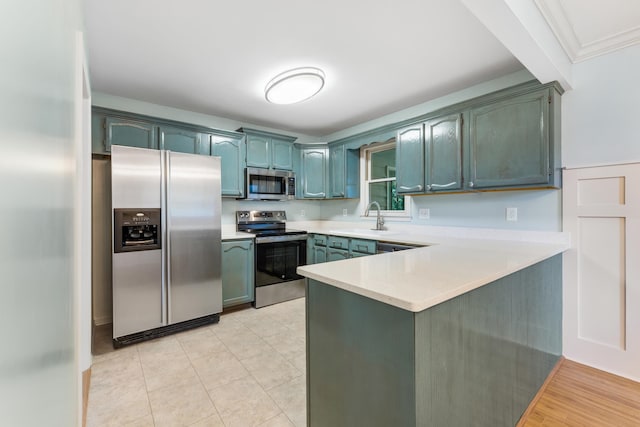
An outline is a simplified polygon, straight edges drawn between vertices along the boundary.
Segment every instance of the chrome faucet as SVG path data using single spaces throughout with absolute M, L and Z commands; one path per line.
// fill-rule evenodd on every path
M 378 202 L 377 201 L 373 201 L 368 204 L 364 214 L 365 216 L 369 216 L 369 212 L 371 207 L 373 206 L 377 208 L 377 215 L 376 226 L 375 230 L 384 230 L 384 219 L 381 214 L 381 208 Z

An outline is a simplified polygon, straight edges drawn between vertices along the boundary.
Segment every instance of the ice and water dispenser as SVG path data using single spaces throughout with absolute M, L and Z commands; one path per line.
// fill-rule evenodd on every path
M 114 209 L 114 253 L 161 249 L 161 209 Z

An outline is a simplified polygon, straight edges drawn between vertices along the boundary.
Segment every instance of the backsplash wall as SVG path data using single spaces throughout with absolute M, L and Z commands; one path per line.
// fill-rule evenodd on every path
M 286 211 L 287 219 L 293 221 L 310 221 L 323 219 L 321 214 L 322 206 L 324 201 L 313 200 L 273 201 L 261 201 L 239 200 L 228 198 L 222 198 L 222 213 L 221 224 L 235 224 L 236 219 L 235 214 L 237 210 L 282 210 Z
M 527 190 L 521 191 L 481 192 L 422 196 L 411 197 L 411 218 L 404 218 L 396 221 L 408 222 L 421 225 L 470 227 L 546 231 L 561 231 L 561 190 Z M 332 200 L 320 201 L 320 219 L 336 221 L 362 221 L 361 212 L 364 212 L 364 203 L 357 199 L 355 200 Z M 506 207 L 517 207 L 517 221 L 506 221 Z M 429 209 L 430 219 L 419 219 L 419 209 Z M 394 218 L 386 218 L 387 225 L 393 227 Z M 343 216 L 343 209 L 347 209 L 347 216 Z M 375 210 L 372 214 L 372 223 L 375 216 Z

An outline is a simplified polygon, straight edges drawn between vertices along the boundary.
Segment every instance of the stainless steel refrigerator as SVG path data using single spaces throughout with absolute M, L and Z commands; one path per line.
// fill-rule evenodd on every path
M 222 310 L 221 261 L 221 219 L 220 158 L 214 157 L 119 146 L 112 146 L 111 158 L 113 230 L 112 237 L 113 333 L 114 345 L 118 346 L 217 321 Z

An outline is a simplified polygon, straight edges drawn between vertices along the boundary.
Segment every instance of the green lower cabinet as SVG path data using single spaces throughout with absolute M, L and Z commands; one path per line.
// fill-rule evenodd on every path
M 254 298 L 254 242 L 251 238 L 250 240 L 231 240 L 222 242 L 222 277 L 223 307 L 225 308 L 245 303 L 253 302 Z
M 307 263 L 310 264 L 323 263 L 327 261 L 327 248 L 322 246 L 314 246 L 308 248 L 307 255 Z
M 350 258 L 350 254 L 348 250 L 337 249 L 333 248 L 328 248 L 327 251 L 327 262 L 348 259 Z
M 311 264 L 322 263 L 327 261 L 327 250 L 326 246 L 327 236 L 319 234 L 309 234 L 307 240 L 307 264 Z
M 140 148 L 157 149 L 158 145 L 156 134 L 156 126 L 152 123 L 115 117 L 106 117 L 104 120 L 105 138 L 104 147 L 106 152 L 111 152 L 111 145 L 121 145 Z
M 159 145 L 160 149 L 191 154 L 210 155 L 210 144 L 208 135 L 193 131 L 174 127 L 159 126 Z
M 311 427 L 338 426 L 388 427 L 393 426 L 445 426 L 512 427 L 516 424 L 559 359 L 562 353 L 562 255 L 558 255 L 418 313 L 412 312 L 310 279 L 307 283 L 306 303 L 307 387 L 307 425 Z
M 307 242 L 307 263 L 311 264 L 348 259 L 376 254 L 377 241 L 364 239 L 341 237 L 343 236 L 333 236 L 313 233 L 309 235 Z

